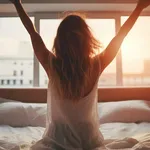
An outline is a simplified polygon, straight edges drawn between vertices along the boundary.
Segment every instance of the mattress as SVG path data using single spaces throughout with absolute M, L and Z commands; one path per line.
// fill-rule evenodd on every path
M 0 150 L 29 150 L 29 147 L 37 141 L 41 139 L 44 132 L 45 128 L 41 127 L 22 127 L 20 128 L 16 127 L 12 127 L 4 125 L 5 126 L 0 126 Z M 104 137 L 106 143 L 114 141 L 123 139 L 128 137 L 132 137 L 137 139 L 139 142 L 150 141 L 150 123 L 141 123 L 137 124 L 133 123 L 107 123 L 100 126 L 100 130 L 102 133 Z

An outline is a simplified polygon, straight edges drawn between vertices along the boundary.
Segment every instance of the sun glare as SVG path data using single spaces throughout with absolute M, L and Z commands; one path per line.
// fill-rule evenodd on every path
M 137 43 L 136 45 L 134 41 L 135 40 L 131 40 L 127 38 L 124 42 L 121 47 L 122 55 L 125 60 L 134 59 L 141 59 L 142 58 L 142 54 L 140 48 L 141 47 L 139 42 L 137 46 Z M 134 37 L 132 38 L 134 39 Z

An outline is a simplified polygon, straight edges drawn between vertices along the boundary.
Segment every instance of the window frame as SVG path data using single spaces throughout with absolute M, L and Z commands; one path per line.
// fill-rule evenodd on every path
M 98 11 L 96 12 L 90 11 L 88 12 L 83 12 L 86 16 L 87 18 L 92 19 L 114 19 L 115 21 L 115 32 L 117 33 L 121 26 L 121 17 L 124 16 L 128 16 L 132 13 L 129 11 L 125 12 L 105 11 Z M 37 30 L 40 34 L 40 20 L 45 19 L 55 19 L 60 18 L 64 16 L 64 13 L 62 12 L 41 12 L 29 13 L 27 12 L 30 17 L 34 17 L 34 23 Z M 116 57 L 116 84 L 114 87 L 120 86 L 121 88 L 123 85 L 123 77 L 122 60 L 122 54 L 120 50 L 118 54 Z M 36 87 L 41 88 L 40 85 L 40 66 L 38 61 L 34 53 L 33 68 L 33 86 L 32 88 Z M 17 13 L 0 13 L 0 18 L 13 17 L 18 17 Z M 140 16 L 150 16 L 150 12 L 142 12 Z

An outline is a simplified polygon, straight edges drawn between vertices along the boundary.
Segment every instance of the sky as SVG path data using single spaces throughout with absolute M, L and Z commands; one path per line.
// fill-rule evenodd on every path
M 123 61 L 123 71 L 126 72 L 135 73 L 139 73 L 143 71 L 143 61 L 146 59 L 150 59 L 150 17 L 140 17 L 133 28 L 125 39 L 121 47 L 122 51 Z M 33 53 L 29 35 L 23 26 L 19 18 L 0 18 L 0 46 L 1 44 L 0 53 L 0 57 L 25 57 L 23 56 L 29 57 L 33 57 Z M 87 22 L 91 28 L 95 37 L 103 43 L 104 47 L 106 47 L 114 36 L 115 36 L 115 20 L 113 19 L 88 19 Z M 54 37 L 55 37 L 58 26 L 61 20 L 51 19 L 45 19 L 40 21 L 40 33 L 46 44 L 49 49 L 51 49 L 53 42 Z M 106 69 L 106 72 L 115 72 L 115 62 L 114 60 L 110 66 Z M 122 17 L 122 24 L 128 18 L 126 17 Z M 32 18 L 33 22 L 34 18 Z

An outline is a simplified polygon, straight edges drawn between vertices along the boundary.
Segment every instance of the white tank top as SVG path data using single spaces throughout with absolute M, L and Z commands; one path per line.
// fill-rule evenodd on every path
M 100 131 L 99 130 L 99 120 L 98 113 L 97 109 L 98 99 L 97 89 L 98 79 L 97 79 L 90 93 L 86 96 L 75 103 L 73 101 L 66 99 L 62 99 L 59 95 L 52 81 L 49 82 L 47 94 L 47 102 L 48 106 L 47 119 L 47 123 L 44 138 L 48 138 L 47 139 L 49 142 L 46 143 L 50 146 L 52 145 L 56 148 L 57 147 L 67 150 L 92 150 L 97 148 L 103 146 L 103 142 L 104 140 L 102 135 Z

